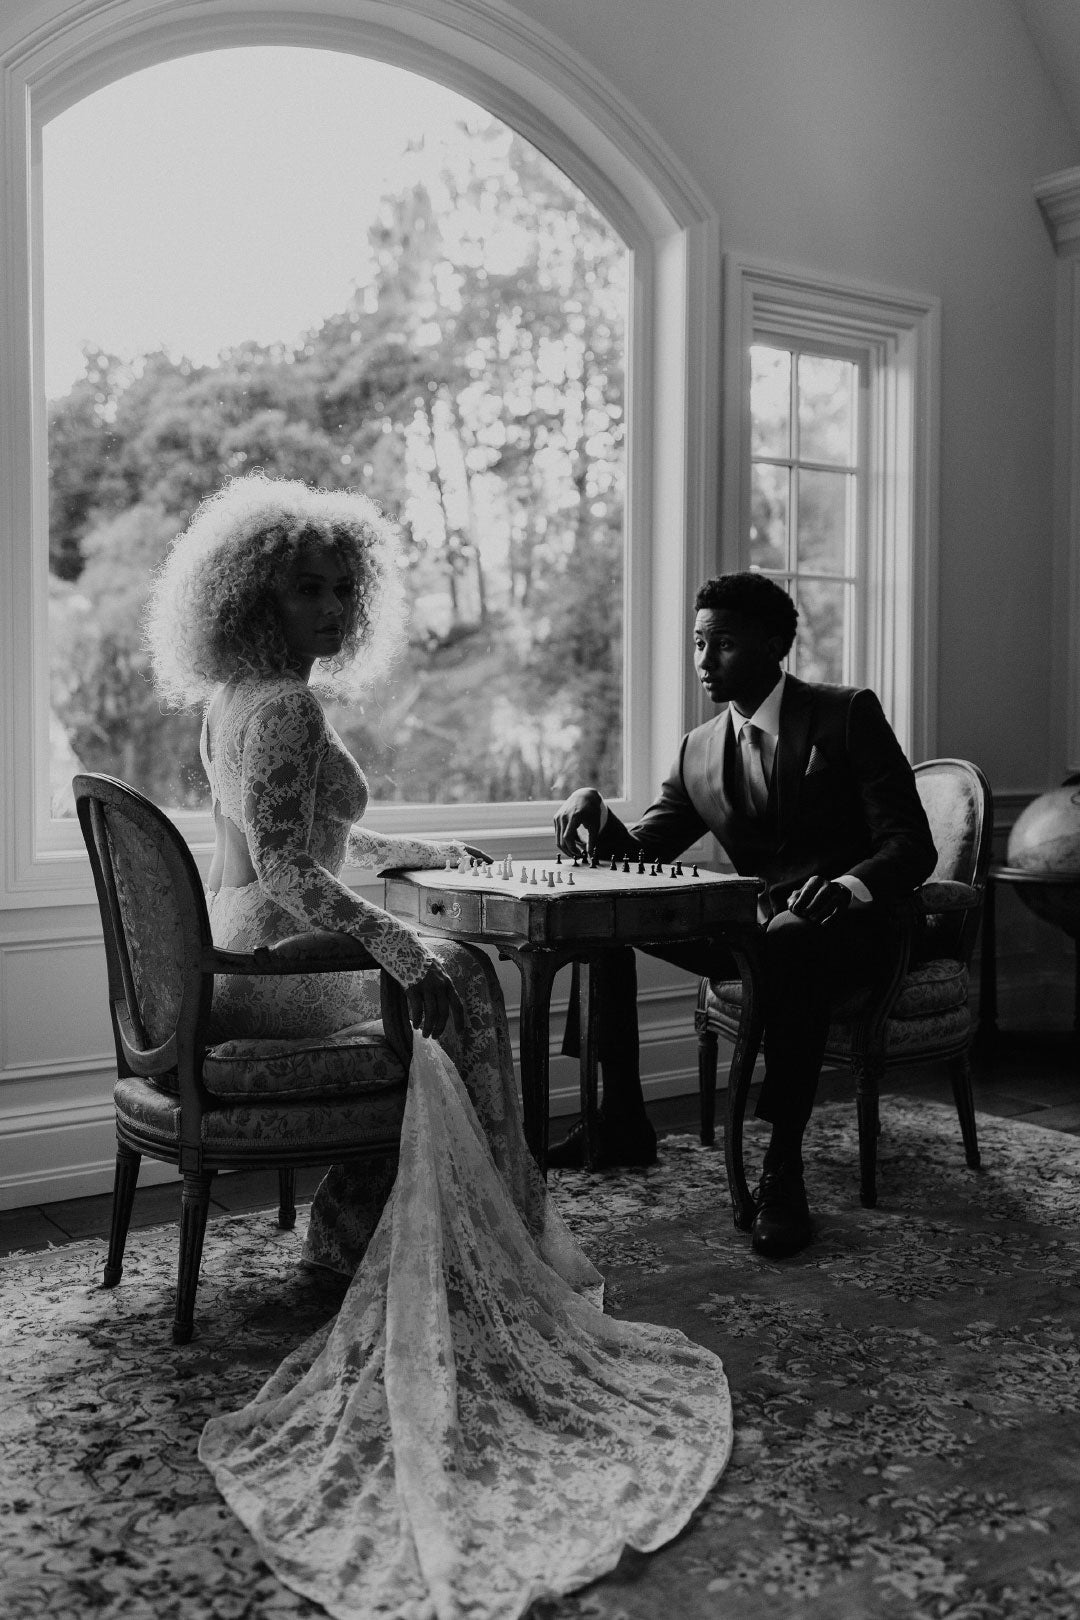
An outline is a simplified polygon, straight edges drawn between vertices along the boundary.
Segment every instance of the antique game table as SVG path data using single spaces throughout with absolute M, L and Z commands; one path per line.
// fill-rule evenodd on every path
M 385 908 L 423 930 L 496 947 L 500 956 L 514 961 L 521 977 L 520 1066 L 526 1138 L 541 1170 L 546 1171 L 548 1137 L 550 996 L 555 975 L 567 962 L 580 962 L 581 1095 L 590 1159 L 595 1149 L 597 1097 L 596 1007 L 589 970 L 601 952 L 614 947 L 715 940 L 727 946 L 735 956 L 743 985 L 743 1011 L 731 1063 L 725 1148 L 736 1223 L 748 1226 L 752 1208 L 742 1163 L 742 1118 L 762 1028 L 757 878 L 712 873 L 687 865 L 657 867 L 642 861 L 595 866 L 566 859 L 509 861 L 490 866 L 402 871 L 385 876 Z

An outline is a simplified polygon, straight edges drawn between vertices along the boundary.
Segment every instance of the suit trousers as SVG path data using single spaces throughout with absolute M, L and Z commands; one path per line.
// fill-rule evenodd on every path
M 876 984 L 888 972 L 897 940 L 896 923 L 884 907 L 851 908 L 824 925 L 810 922 L 784 911 L 771 918 L 763 938 L 765 1009 L 764 1042 L 765 1076 L 756 1110 L 757 1116 L 788 1132 L 801 1132 L 812 1113 L 832 1009 L 847 998 Z M 603 1085 L 602 1115 L 610 1121 L 641 1108 L 636 963 L 633 947 L 604 951 L 595 962 L 593 984 L 598 1006 L 598 1057 Z M 647 949 L 648 954 L 715 981 L 739 977 L 736 962 L 728 950 L 700 944 Z M 575 1017 L 569 1018 L 563 1051 L 573 1056 L 578 1048 Z

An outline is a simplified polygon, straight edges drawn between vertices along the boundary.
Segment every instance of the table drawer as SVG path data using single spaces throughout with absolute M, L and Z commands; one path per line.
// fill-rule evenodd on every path
M 390 877 L 385 881 L 384 898 L 385 909 L 395 916 L 405 921 L 416 922 L 419 915 L 420 892 L 415 884 L 404 878 Z
M 452 890 L 434 891 L 425 889 L 420 891 L 420 900 L 418 924 L 421 928 L 443 929 L 456 933 L 475 933 L 481 929 L 481 895 L 474 893 L 456 892 Z
M 648 939 L 655 929 L 656 935 L 675 939 L 696 934 L 701 928 L 702 903 L 700 894 L 683 889 L 680 893 L 667 895 L 662 892 L 619 897 L 616 903 L 616 933 L 619 938 L 639 937 Z

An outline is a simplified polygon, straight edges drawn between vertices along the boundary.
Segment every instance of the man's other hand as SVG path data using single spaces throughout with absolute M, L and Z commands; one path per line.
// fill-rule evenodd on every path
M 815 875 L 809 878 L 804 885 L 789 897 L 788 910 L 794 915 L 816 923 L 826 923 L 849 908 L 853 898 L 852 891 L 846 886 Z
M 601 829 L 604 801 L 596 788 L 584 788 L 575 791 L 563 804 L 554 819 L 557 846 L 567 855 L 582 857 L 595 845 Z M 588 834 L 588 849 L 581 835 Z

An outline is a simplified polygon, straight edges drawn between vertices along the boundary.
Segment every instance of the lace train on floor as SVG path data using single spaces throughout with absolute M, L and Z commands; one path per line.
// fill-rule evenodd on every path
M 254 1535 L 267 1562 L 283 1580 L 342 1620 L 514 1620 L 536 1598 L 567 1593 L 612 1569 L 625 1546 L 651 1551 L 675 1535 L 726 1464 L 731 1444 L 731 1406 L 720 1360 L 672 1329 L 606 1318 L 595 1302 L 600 1279 L 554 1214 L 537 1229 L 535 1207 L 526 1221 L 498 1171 L 460 1076 L 438 1044 L 416 1037 L 395 1187 L 336 1320 L 295 1351 L 244 1410 L 208 1422 L 199 1450 L 228 1503 Z

